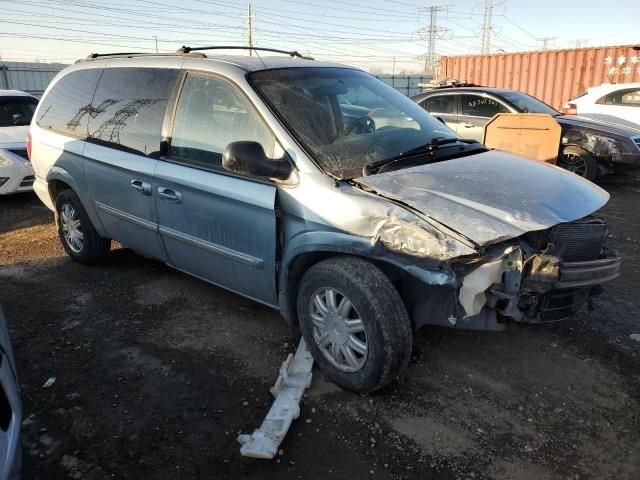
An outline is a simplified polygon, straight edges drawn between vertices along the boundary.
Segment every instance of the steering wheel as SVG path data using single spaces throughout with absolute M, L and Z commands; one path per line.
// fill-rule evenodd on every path
M 359 134 L 364 133 L 370 133 L 375 131 L 375 122 L 369 115 L 364 115 L 357 118 L 349 124 L 345 130 L 344 136 L 350 135 L 355 132 Z

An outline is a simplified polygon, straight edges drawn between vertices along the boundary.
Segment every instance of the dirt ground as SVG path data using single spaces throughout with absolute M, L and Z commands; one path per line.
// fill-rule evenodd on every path
M 0 198 L 0 296 L 12 333 L 24 404 L 23 442 L 25 479 L 77 479 L 130 478 L 139 479 L 246 478 L 311 479 L 315 478 L 528 479 L 640 479 L 640 344 L 629 336 L 639 332 L 640 226 L 640 178 L 612 177 L 602 183 L 613 197 L 602 213 L 613 227 L 610 244 L 624 256 L 622 276 L 597 299 L 597 309 L 564 323 L 535 327 L 515 327 L 503 333 L 468 332 L 426 327 L 415 336 L 415 355 L 403 380 L 372 396 L 359 396 L 340 390 L 315 369 L 313 384 L 302 405 L 302 413 L 282 445 L 282 455 L 271 461 L 247 459 L 239 455 L 238 432 L 251 433 L 261 422 L 271 402 L 269 389 L 285 356 L 295 348 L 295 341 L 278 313 L 122 249 L 115 250 L 106 264 L 89 268 L 72 262 L 58 244 L 52 216 L 32 194 Z M 58 380 L 49 389 L 41 386 L 54 375 Z

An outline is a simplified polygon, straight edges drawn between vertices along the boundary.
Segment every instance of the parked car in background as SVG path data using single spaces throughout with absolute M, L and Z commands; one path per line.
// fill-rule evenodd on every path
M 27 145 L 27 134 L 32 117 L 38 103 L 38 99 L 24 92 L 13 90 L 0 90 L 0 195 L 32 190 L 35 177 L 28 158 Z
M 0 479 L 16 480 L 20 479 L 21 455 L 20 429 L 22 421 L 22 411 L 19 386 L 14 358 L 6 320 L 0 306 Z
M 640 83 L 630 83 L 612 84 L 609 83 L 590 88 L 585 92 L 569 100 L 562 109 L 562 113 L 568 115 L 577 115 L 614 122 L 618 118 L 631 122 L 640 128 Z
M 88 265 L 106 259 L 112 238 L 144 255 L 279 310 L 292 326 L 298 325 L 315 360 L 334 382 L 352 391 L 367 392 L 381 388 L 403 372 L 411 358 L 413 331 L 427 323 L 460 328 L 501 330 L 509 322 L 552 322 L 571 316 L 619 272 L 620 258 L 606 247 L 608 224 L 592 215 L 608 201 L 608 194 L 594 185 L 550 165 L 491 150 L 474 141 L 466 141 L 399 92 L 369 74 L 352 67 L 297 58 L 206 55 L 184 46 L 176 55 L 97 55 L 67 68 L 49 84 L 31 124 L 32 158 L 36 174 L 35 192 L 55 214 L 61 244 L 72 259 Z
M 519 91 L 481 87 L 462 86 L 450 88 L 435 88 L 411 98 L 435 116 L 443 121 L 462 137 L 483 141 L 484 127 L 493 116 L 499 113 L 539 113 L 552 115 L 562 128 L 562 140 L 558 153 L 558 165 L 583 177 L 593 181 L 597 176 L 613 171 L 615 165 L 622 165 L 640 167 L 640 126 L 637 128 L 570 115 L 564 115 L 537 99 Z

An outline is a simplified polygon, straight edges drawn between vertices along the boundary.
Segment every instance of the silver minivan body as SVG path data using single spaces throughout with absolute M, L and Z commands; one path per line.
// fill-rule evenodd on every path
M 555 167 L 492 151 L 375 175 L 341 178 L 327 173 L 248 78 L 251 72 L 284 69 L 352 69 L 344 66 L 305 60 L 271 57 L 228 57 L 202 58 L 191 55 L 104 58 L 78 63 L 61 72 L 47 89 L 31 126 L 31 156 L 36 176 L 34 188 L 41 200 L 56 213 L 56 197 L 62 189 L 74 190 L 98 235 L 119 241 L 143 255 L 158 259 L 173 267 L 277 309 L 292 324 L 297 324 L 296 287 L 307 270 L 318 261 L 339 255 L 365 258 L 383 271 L 400 291 L 415 328 L 426 323 L 467 328 L 503 329 L 499 316 L 521 321 L 540 319 L 539 303 L 543 293 L 563 286 L 588 292 L 595 285 L 618 276 L 619 258 L 598 248 L 598 271 L 590 276 L 578 265 L 565 263 L 563 280 L 549 250 L 538 253 L 530 243 L 523 243 L 523 236 L 587 218 L 606 203 L 609 194 L 591 183 Z M 209 89 L 228 84 L 256 113 L 274 139 L 270 155 L 286 157 L 293 167 L 284 179 L 251 177 L 227 171 L 202 169 L 174 159 L 161 149 L 147 156 L 118 147 L 117 137 L 127 134 L 127 125 L 144 120 L 140 104 L 126 103 L 101 125 L 100 113 L 118 102 L 115 82 L 101 83 L 68 123 L 75 131 L 55 132 L 45 127 L 47 97 L 68 74 L 80 71 L 103 78 L 116 69 L 162 69 L 175 79 L 164 100 L 162 120 L 162 143 L 170 142 L 186 78 L 199 78 Z M 531 274 L 526 310 L 523 306 L 523 287 L 513 279 L 524 277 Z M 109 142 L 97 142 L 91 136 L 110 128 Z M 575 228 L 590 232 L 594 223 L 588 219 Z M 455 137 L 455 133 L 441 125 L 443 137 Z M 191 123 L 190 135 L 199 135 L 197 123 Z M 155 100 L 147 99 L 143 105 L 152 105 Z M 561 313 L 573 311 L 573 303 Z

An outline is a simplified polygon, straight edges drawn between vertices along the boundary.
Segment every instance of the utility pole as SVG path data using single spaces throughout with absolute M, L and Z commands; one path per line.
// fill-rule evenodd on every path
M 426 46 L 427 50 L 424 56 L 424 75 L 431 74 L 433 75 L 437 59 L 436 46 L 436 42 L 438 35 L 447 31 L 448 29 L 437 26 L 438 13 L 446 11 L 449 5 L 438 5 L 420 9 L 421 12 L 428 12 L 429 23 L 428 26 L 418 31 L 426 41 Z
M 155 51 L 157 55 L 158 53 L 158 37 L 155 35 L 153 35 L 153 37 L 155 40 Z
M 249 1 L 248 5 L 247 26 L 247 45 L 249 48 L 249 55 L 252 56 L 253 51 L 251 50 L 253 47 L 253 26 L 252 22 L 253 18 L 251 10 L 251 4 Z
M 493 10 L 494 8 L 502 3 L 502 0 L 498 1 L 494 0 L 485 0 L 484 14 L 483 23 L 481 29 L 481 53 L 486 54 L 490 53 L 491 43 L 491 34 L 493 30 L 492 22 Z

